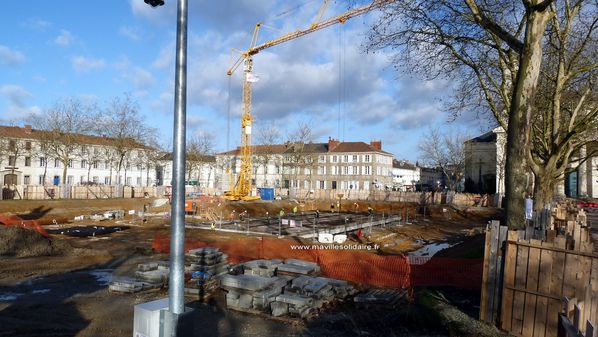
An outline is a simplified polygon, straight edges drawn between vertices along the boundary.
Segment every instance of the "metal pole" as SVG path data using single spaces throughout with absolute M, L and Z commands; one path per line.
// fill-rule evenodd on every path
M 177 21 L 175 87 L 174 124 L 173 174 L 172 217 L 170 251 L 169 300 L 169 312 L 176 314 L 184 314 L 184 248 L 185 226 L 184 202 L 185 192 L 185 164 L 186 100 L 186 70 L 187 36 L 187 0 L 178 0 Z

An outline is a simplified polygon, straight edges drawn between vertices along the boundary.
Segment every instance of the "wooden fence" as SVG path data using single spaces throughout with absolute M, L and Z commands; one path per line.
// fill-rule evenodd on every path
M 588 316 L 585 312 L 587 309 L 583 302 L 578 302 L 576 298 L 571 299 L 565 298 L 563 302 L 563 312 L 559 315 L 559 319 L 557 337 L 596 337 L 596 334 L 594 326 L 591 321 L 587 320 L 584 321 L 582 317 Z
M 557 336 L 558 321 L 563 298 L 578 298 L 583 304 L 582 321 L 596 322 L 598 311 L 598 255 L 593 254 L 593 245 L 590 238 L 590 230 L 587 226 L 585 214 L 579 210 L 561 206 L 557 206 L 549 215 L 541 214 L 526 226 L 526 230 L 510 231 L 494 222 L 488 228 L 486 241 L 480 315 L 481 320 L 495 324 L 515 336 Z M 581 331 L 585 332 L 586 327 L 581 327 Z

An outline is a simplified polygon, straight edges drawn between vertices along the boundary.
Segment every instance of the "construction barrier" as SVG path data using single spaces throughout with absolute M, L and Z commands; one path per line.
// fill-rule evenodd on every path
M 43 227 L 41 227 L 39 223 L 35 220 L 26 220 L 16 215 L 12 214 L 0 214 L 0 225 L 13 226 L 19 226 L 28 229 L 34 230 L 41 234 L 42 236 L 46 237 L 50 237 L 50 236 Z
M 383 256 L 368 251 L 336 249 L 295 249 L 299 247 L 307 247 L 300 242 L 266 237 L 248 239 L 212 242 L 206 242 L 195 239 L 185 239 L 185 251 L 206 246 L 214 246 L 226 253 L 231 263 L 239 263 L 257 259 L 281 259 L 292 258 L 301 259 L 318 263 L 324 276 L 341 279 L 360 284 L 382 287 L 405 288 L 416 286 L 448 286 L 471 289 L 480 289 L 481 285 L 483 269 L 483 261 L 479 259 L 462 259 L 435 257 L 412 258 L 402 255 L 393 255 Z M 158 233 L 153 240 L 152 247 L 155 252 L 169 253 L 170 239 L 168 235 Z M 322 248 L 315 244 L 314 248 Z

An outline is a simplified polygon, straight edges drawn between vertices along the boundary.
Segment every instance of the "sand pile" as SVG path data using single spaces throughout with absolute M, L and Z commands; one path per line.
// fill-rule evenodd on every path
M 69 243 L 63 240 L 45 238 L 36 231 L 13 226 L 0 226 L 0 255 L 22 257 L 48 256 L 57 255 L 62 255 L 73 250 Z

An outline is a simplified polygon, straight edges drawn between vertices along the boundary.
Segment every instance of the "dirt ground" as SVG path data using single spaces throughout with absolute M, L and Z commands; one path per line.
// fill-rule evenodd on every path
M 73 222 L 75 216 L 119 209 L 141 211 L 152 199 L 108 199 L 102 200 L 0 201 L 0 213 L 15 213 L 23 218 L 38 220 L 47 230 L 79 225 L 127 225 L 128 229 L 103 236 L 93 237 L 71 237 L 56 234 L 52 240 L 64 240 L 76 249 L 62 255 L 20 258 L 0 256 L 0 336 L 132 336 L 133 305 L 168 296 L 165 289 L 129 295 L 108 293 L 107 286 L 111 275 L 130 271 L 141 261 L 167 259 L 167 255 L 156 255 L 151 250 L 151 243 L 157 233 L 167 231 L 167 218 L 163 216 L 146 217 L 144 221 L 136 215 L 126 215 L 124 220 L 89 221 Z M 397 336 L 424 336 L 443 335 L 442 328 L 427 324 L 411 327 L 407 322 L 417 322 L 415 309 L 395 310 L 393 314 L 384 313 L 384 323 L 367 324 L 367 316 L 375 321 L 381 318 L 381 313 L 360 314 L 348 303 L 343 304 L 322 316 L 308 322 L 289 323 L 226 310 L 221 295 L 210 305 L 191 304 L 198 308 L 198 323 L 203 326 L 201 336 L 372 336 L 376 335 Z M 366 238 L 371 242 L 381 244 L 381 253 L 392 254 L 419 248 L 425 242 L 446 241 L 469 238 L 475 247 L 463 248 L 453 247 L 454 254 L 471 254 L 480 243 L 478 233 L 488 220 L 500 216 L 496 210 L 481 208 L 443 209 L 442 205 L 426 209 L 426 219 L 421 213 L 418 222 L 393 228 L 374 229 Z M 297 205 L 303 211 L 317 209 L 330 211 L 330 202 L 306 202 L 282 201 L 268 202 L 249 202 L 222 203 L 218 206 L 225 212 L 248 212 L 248 216 L 262 216 L 268 212 L 273 215 L 282 208 L 288 212 Z M 185 236 L 206 241 L 237 240 L 247 237 L 242 234 L 224 233 L 210 230 L 188 229 Z M 369 205 L 377 212 L 388 214 L 418 213 L 417 205 L 392 203 L 362 204 L 359 208 L 366 209 Z M 165 205 L 148 211 L 157 214 L 169 211 L 169 206 Z M 340 205 L 344 209 L 351 209 L 353 202 Z M 214 207 L 215 203 L 201 203 L 200 207 Z M 440 253 L 450 254 L 450 249 Z

